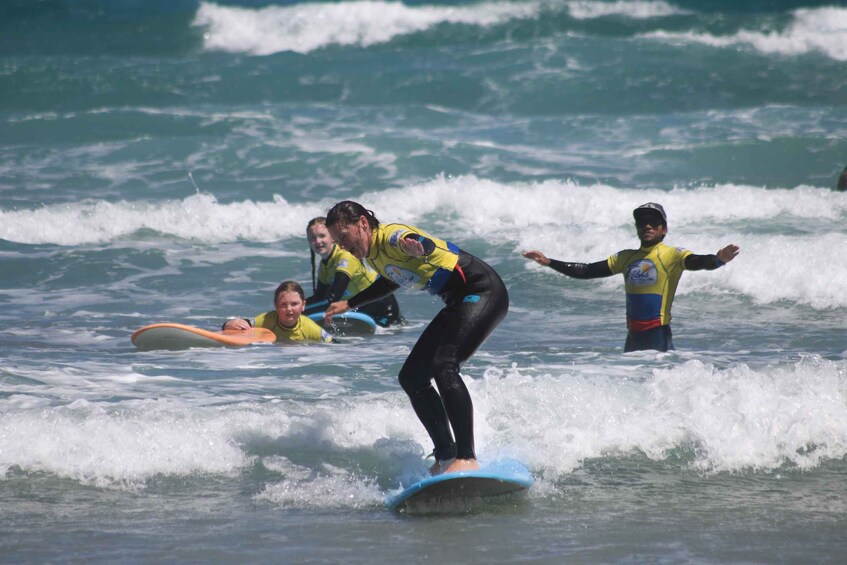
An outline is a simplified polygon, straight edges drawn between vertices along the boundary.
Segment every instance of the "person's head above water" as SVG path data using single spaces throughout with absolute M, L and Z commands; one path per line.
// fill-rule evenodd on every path
M 649 202 L 639 206 L 633 210 L 633 216 L 637 224 L 640 219 L 648 220 L 649 219 L 657 219 L 661 221 L 661 224 L 667 227 L 667 217 L 663 207 L 657 203 Z
M 307 239 L 312 255 L 313 261 L 316 254 L 323 258 L 328 256 L 332 251 L 334 242 L 326 226 L 326 218 L 322 217 L 316 217 L 308 222 L 306 232 Z
M 379 222 L 374 213 L 355 201 L 343 201 L 334 205 L 326 215 L 326 225 L 333 238 L 339 246 L 353 254 L 357 258 L 362 259 L 367 256 L 370 249 L 370 242 L 371 232 L 379 226 Z
M 301 286 L 296 281 L 283 281 L 276 289 L 274 293 L 274 305 L 280 324 L 289 328 L 295 326 L 305 307 L 305 294 Z
M 375 216 L 374 212 L 366 208 L 357 202 L 346 200 L 337 203 L 329 210 L 325 219 L 325 223 L 329 229 L 338 224 L 351 224 L 357 222 L 363 215 L 366 219 L 372 230 L 379 225 L 379 221 Z
M 649 202 L 640 206 L 633 210 L 633 214 L 639 239 L 644 246 L 649 246 L 654 245 L 662 241 L 667 233 L 667 217 L 663 208 L 660 204 Z

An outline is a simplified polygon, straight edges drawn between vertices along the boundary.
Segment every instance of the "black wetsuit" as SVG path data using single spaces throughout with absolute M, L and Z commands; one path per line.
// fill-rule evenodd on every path
M 478 258 L 460 250 L 458 264 L 439 293 L 445 305 L 423 332 L 410 353 L 399 374 L 400 384 L 408 395 L 415 411 L 434 443 L 436 460 L 444 461 L 457 457 L 461 459 L 475 459 L 473 424 L 472 401 L 459 372 L 460 367 L 480 346 L 507 314 L 509 303 L 508 292 L 502 280 L 494 269 Z M 400 287 L 382 276 L 372 285 L 348 301 L 351 307 L 393 291 Z M 423 241 L 424 249 L 428 248 L 430 242 Z M 438 387 L 437 392 L 432 385 L 433 379 Z M 456 439 L 454 443 L 451 425 Z

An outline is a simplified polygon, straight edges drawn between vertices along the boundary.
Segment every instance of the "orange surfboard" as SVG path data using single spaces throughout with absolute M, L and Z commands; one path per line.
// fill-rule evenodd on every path
M 235 330 L 211 331 L 192 326 L 175 323 L 159 323 L 143 327 L 133 333 L 131 337 L 132 343 L 140 350 L 154 350 L 158 349 L 179 350 L 195 347 L 239 347 L 259 343 L 273 343 L 277 340 L 275 334 L 270 330 L 263 328 L 253 328 L 247 331 Z

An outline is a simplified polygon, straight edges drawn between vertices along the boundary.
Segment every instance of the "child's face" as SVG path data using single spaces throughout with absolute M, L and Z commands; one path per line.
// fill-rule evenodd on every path
M 330 234 L 325 225 L 321 224 L 315 224 L 307 228 L 307 237 L 309 245 L 313 252 L 323 257 L 327 256 L 331 252 L 334 242 Z
M 297 323 L 298 319 L 303 312 L 305 307 L 305 303 L 298 292 L 289 291 L 280 293 L 275 304 L 275 309 L 278 315 L 279 321 L 283 326 L 292 327 Z

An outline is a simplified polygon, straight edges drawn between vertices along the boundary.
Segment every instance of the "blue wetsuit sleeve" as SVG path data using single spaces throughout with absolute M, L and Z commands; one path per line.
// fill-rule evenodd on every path
M 701 255 L 692 254 L 685 257 L 684 262 L 684 266 L 685 270 L 693 271 L 704 270 L 714 270 L 722 266 L 724 264 L 715 254 Z
M 609 267 L 607 261 L 601 261 L 588 264 L 584 263 L 572 263 L 555 260 L 551 260 L 549 267 L 561 273 L 574 278 L 585 279 L 601 278 L 610 276 L 614 274 Z
M 376 301 L 389 295 L 400 287 L 388 279 L 380 276 L 375 282 L 365 289 L 348 300 L 348 305 L 352 310 L 369 303 Z

